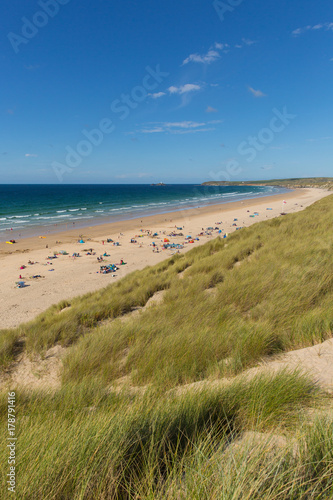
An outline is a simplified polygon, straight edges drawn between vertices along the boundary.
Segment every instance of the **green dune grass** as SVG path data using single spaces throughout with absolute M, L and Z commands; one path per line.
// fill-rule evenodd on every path
M 199 391 L 190 390 L 180 394 L 173 393 L 163 394 L 153 391 L 131 398 L 125 393 L 117 395 L 109 392 L 101 385 L 86 379 L 79 384 L 66 384 L 56 394 L 31 393 L 18 390 L 16 394 L 17 430 L 18 442 L 17 493 L 19 498 L 66 498 L 130 498 L 132 489 L 137 499 L 139 490 L 146 490 L 143 499 L 150 489 L 152 494 L 159 491 L 158 483 L 164 483 L 161 492 L 168 482 L 168 476 L 180 471 L 209 438 L 211 449 L 220 450 L 221 456 L 231 442 L 247 429 L 272 430 L 278 418 L 280 429 L 292 429 L 297 421 L 299 411 L 319 402 L 320 393 L 307 378 L 296 373 L 282 372 L 272 377 L 261 375 L 250 381 L 241 378 L 221 388 L 211 389 L 208 384 Z M 3 446 L 0 452 L 1 464 L 6 464 L 6 450 Z M 5 416 L 6 395 L 2 394 L 2 415 Z M 318 457 L 322 453 L 320 445 L 314 443 Z M 2 475 L 2 491 L 5 491 L 6 475 Z M 3 425 L 7 420 L 2 416 Z
M 333 425 L 323 409 L 316 420 L 308 418 L 316 408 L 331 408 L 331 400 L 302 373 L 283 371 L 275 375 L 263 374 L 248 380 L 241 372 L 273 354 L 315 344 L 333 336 L 333 196 L 329 196 L 301 212 L 259 223 L 230 235 L 227 239 L 216 239 L 181 255 L 176 255 L 160 264 L 131 274 L 102 290 L 54 305 L 34 320 L 15 329 L 0 331 L 0 365 L 6 370 L 20 352 L 42 355 L 56 343 L 68 348 L 63 364 L 61 389 L 51 392 L 16 389 L 18 451 L 17 496 L 23 499 L 205 499 L 328 499 L 333 497 Z M 2 424 L 6 426 L 6 393 L 0 399 Z M 260 442 L 241 441 L 245 431 L 254 431 Z M 161 302 L 144 308 L 150 298 L 162 290 Z M 6 448 L 0 450 L 2 469 L 6 470 Z M 275 444 L 276 435 L 285 436 L 285 446 Z M 142 311 L 132 317 L 130 311 L 141 307 Z M 6 490 L 4 473 L 2 491 Z

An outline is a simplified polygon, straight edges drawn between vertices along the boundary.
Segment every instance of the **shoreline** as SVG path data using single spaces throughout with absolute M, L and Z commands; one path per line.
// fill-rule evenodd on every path
M 47 225 L 29 225 L 18 228 L 8 228 L 0 231 L 0 244 L 10 240 L 20 240 L 42 236 L 50 236 L 74 230 L 84 231 L 85 229 L 100 226 L 127 222 L 131 220 L 136 221 L 149 217 L 168 216 L 171 212 L 172 214 L 181 213 L 187 210 L 194 210 L 245 201 L 253 199 L 263 198 L 269 196 L 286 195 L 293 190 L 286 188 L 273 188 L 277 191 L 281 191 L 274 194 L 270 193 L 268 194 L 254 193 L 243 198 L 239 192 L 239 198 L 234 201 L 231 199 L 224 201 L 221 197 L 220 201 L 214 202 L 206 202 L 201 205 L 193 201 L 180 208 L 173 206 L 168 207 L 165 209 L 159 209 L 155 214 L 151 209 L 143 208 L 113 216 L 109 215 L 97 216 L 92 216 L 85 212 L 86 215 L 75 220 L 65 220 Z
M 177 220 L 184 217 L 190 217 L 212 213 L 216 213 L 220 210 L 225 211 L 230 211 L 246 205 L 251 207 L 257 204 L 260 200 L 264 201 L 269 199 L 276 200 L 293 198 L 295 192 L 303 190 L 296 189 L 274 195 L 262 196 L 236 201 L 226 202 L 201 206 L 193 208 L 184 208 L 177 210 L 116 221 L 82 226 L 84 227 L 72 226 L 65 230 L 56 230 L 52 233 L 40 232 L 39 235 L 43 236 L 43 240 L 38 235 L 19 238 L 13 247 L 8 245 L 5 241 L 0 241 L 0 258 L 4 253 L 8 254 L 26 247 L 30 245 L 31 249 L 44 248 L 46 243 L 53 245 L 58 241 L 66 242 L 67 239 L 76 241 L 80 235 L 86 236 L 88 234 L 94 237 L 103 237 L 109 232 L 118 232 L 122 229 L 133 230 L 142 225 L 149 225 L 162 224 L 171 219 Z M 14 231 L 8 233 L 8 239 L 15 239 Z
M 114 223 L 88 227 L 83 230 L 75 229 L 46 236 L 44 240 L 37 237 L 23 239 L 13 245 L 0 243 L 0 308 L 1 328 L 10 328 L 32 319 L 55 303 L 101 289 L 135 270 L 159 263 L 174 254 L 176 249 L 163 249 L 164 238 L 168 238 L 171 243 L 184 245 L 179 252 L 183 253 L 216 237 L 231 233 L 238 227 L 247 227 L 257 222 L 280 216 L 281 212 L 294 213 L 303 209 L 332 192 L 318 189 L 298 189 L 287 193 L 220 204 L 150 216 Z M 104 264 L 119 264 L 122 258 L 127 264 L 119 267 L 115 274 L 99 274 L 100 264 L 96 257 L 107 253 Z M 19 280 L 20 275 L 27 285 L 22 289 L 15 288 L 15 282 Z M 47 258 L 62 250 L 68 251 L 68 255 L 59 255 L 54 261 Z M 172 231 L 181 232 L 176 227 L 181 227 L 183 236 L 168 236 Z M 90 247 L 97 255 L 85 255 Z M 83 234 L 84 244 L 78 243 L 79 234 Z M 106 242 L 107 238 L 111 238 L 118 246 Z M 186 235 L 191 235 L 193 243 L 186 240 Z M 71 257 L 74 252 L 81 254 L 79 258 Z M 33 279 L 31 275 L 39 275 L 41 278 Z M 37 263 L 28 266 L 29 260 Z M 130 239 L 135 239 L 136 243 L 131 243 Z M 150 235 L 145 230 L 151 230 Z M 209 226 L 215 229 L 208 230 Z M 151 246 L 154 240 L 155 247 Z

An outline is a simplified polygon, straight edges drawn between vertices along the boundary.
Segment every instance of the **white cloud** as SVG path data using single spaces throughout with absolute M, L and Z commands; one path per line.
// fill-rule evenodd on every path
M 138 131 L 139 133 L 146 134 L 162 133 L 177 134 L 185 134 L 190 133 L 205 132 L 215 130 L 215 127 L 209 127 L 209 125 L 215 125 L 221 123 L 221 120 L 213 120 L 215 121 L 201 122 L 188 121 L 176 122 L 167 122 L 149 123 L 146 127 Z M 150 128 L 148 125 L 152 125 Z
M 202 132 L 206 132 L 215 130 L 215 128 L 211 128 L 213 127 L 209 128 L 203 128 L 187 130 L 171 130 L 170 133 L 173 134 L 185 134 Z
M 164 126 L 168 128 L 174 127 L 183 128 L 194 128 L 205 125 L 205 123 L 201 123 L 190 121 L 185 121 L 181 122 L 168 122 L 164 123 Z
M 229 52 L 230 45 L 216 42 L 209 49 L 206 54 L 199 54 L 197 53 L 191 54 L 183 61 L 182 65 L 185 65 L 191 62 L 198 63 L 209 64 L 214 62 L 220 58 L 220 53 L 221 51 L 225 53 Z
M 36 154 L 27 153 L 26 152 L 25 157 L 38 157 L 38 155 Z
M 168 88 L 168 90 L 170 93 L 171 94 L 179 94 L 181 95 L 189 92 L 196 91 L 200 90 L 202 88 L 198 85 L 194 84 L 185 84 L 185 85 L 177 87 L 176 86 L 172 86 Z
M 143 129 L 139 131 L 142 133 L 148 134 L 155 133 L 159 133 L 164 132 L 164 129 L 161 127 L 153 127 L 155 128 L 147 129 Z
M 254 88 L 250 87 L 248 87 L 248 90 L 257 98 L 263 97 L 267 95 L 265 94 L 260 90 L 255 90 Z
M 242 40 L 245 45 L 249 45 L 250 46 L 256 43 L 257 43 L 257 42 L 250 39 L 242 38 Z
M 333 23 L 325 22 L 327 23 L 321 23 L 314 25 L 308 25 L 304 27 L 295 29 L 292 33 L 293 36 L 298 36 L 308 31 L 316 31 L 324 29 L 324 30 L 329 31 L 333 31 Z
M 167 94 L 164 92 L 159 92 L 157 93 L 149 94 L 149 97 L 150 95 L 153 99 L 157 99 Z
M 214 113 L 218 111 L 217 109 L 212 107 L 213 106 L 207 106 L 206 111 L 208 113 Z
M 185 65 L 189 63 L 189 62 L 202 63 L 209 64 L 217 60 L 220 56 L 219 52 L 216 51 L 211 49 L 204 55 L 196 54 L 192 54 L 185 59 L 182 64 Z
M 315 142 L 329 140 L 333 138 L 330 136 L 325 136 L 327 137 L 313 138 L 307 139 L 308 142 Z
M 241 49 L 245 46 L 249 46 L 253 45 L 257 43 L 258 42 L 250 39 L 244 38 L 242 38 L 242 43 L 237 43 L 234 47 L 238 49 Z
M 226 43 L 221 43 L 215 42 L 209 49 L 207 53 L 203 54 L 194 53 L 189 55 L 183 62 L 182 65 L 185 65 L 191 62 L 198 63 L 206 64 L 210 64 L 216 61 L 221 58 L 221 53 L 227 54 L 230 50 L 230 45 Z M 235 45 L 236 48 L 241 48 L 245 45 L 252 45 L 258 42 L 250 39 L 242 38 L 242 44 Z

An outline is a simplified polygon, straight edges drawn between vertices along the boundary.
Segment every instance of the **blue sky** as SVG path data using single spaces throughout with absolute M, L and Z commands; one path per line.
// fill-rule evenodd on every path
M 288 1 L 231 0 L 166 2 L 147 0 L 41 0 L 37 1 L 5 0 L 0 7 L 2 23 L 1 50 L 1 90 L 0 183 L 149 183 L 153 182 L 186 183 L 214 180 L 247 180 L 315 176 L 332 176 L 332 146 L 333 6 L 331 1 L 300 0 Z

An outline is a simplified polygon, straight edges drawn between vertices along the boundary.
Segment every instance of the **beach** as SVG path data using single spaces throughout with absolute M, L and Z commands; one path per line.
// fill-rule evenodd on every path
M 53 304 L 102 288 L 131 272 L 162 261 L 176 252 L 183 253 L 216 237 L 222 237 L 255 223 L 302 210 L 332 192 L 321 189 L 298 189 L 284 194 L 173 212 L 109 224 L 69 230 L 65 232 L 22 239 L 11 245 L 0 242 L 0 308 L 1 328 L 10 328 L 32 319 Z M 100 273 L 100 265 L 118 264 L 118 270 L 105 274 Z M 182 248 L 163 248 L 164 244 L 179 244 Z M 25 286 L 19 289 L 14 285 L 19 281 L 24 281 Z M 103 256 L 103 263 L 96 259 Z M 173 232 L 180 236 L 169 236 Z M 122 259 L 125 264 L 120 266 Z M 73 254 L 80 254 L 76 258 Z

